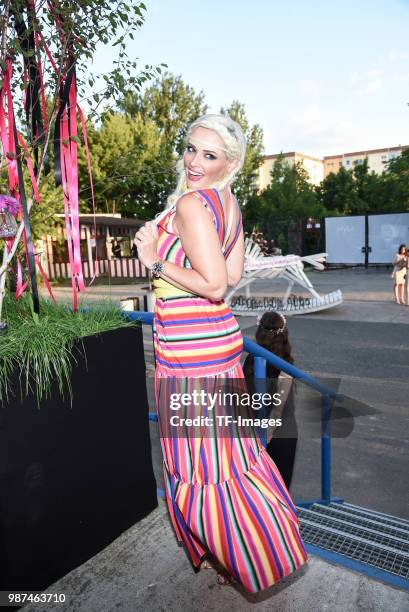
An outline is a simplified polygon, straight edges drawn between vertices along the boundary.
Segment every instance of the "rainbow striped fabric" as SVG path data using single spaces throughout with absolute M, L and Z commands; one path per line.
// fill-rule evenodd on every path
M 303 565 L 307 558 L 300 535 L 296 511 L 277 468 L 254 433 L 253 437 L 228 436 L 218 437 L 161 436 L 168 509 L 178 540 L 184 543 L 194 566 L 198 568 L 205 554 L 212 554 L 236 580 L 252 593 L 268 588 Z M 167 292 L 158 291 L 154 313 L 155 387 L 160 432 L 166 431 L 164 420 L 170 417 L 170 400 L 171 379 L 183 379 L 183 390 L 188 393 L 199 392 L 205 376 L 208 389 L 216 379 L 225 378 L 234 379 L 238 389 L 243 390 L 244 380 L 240 360 L 242 349 L 242 336 L 235 318 L 223 300 L 216 302 L 176 290 L 172 293 L 170 285 Z M 175 210 L 171 209 L 159 226 L 158 255 L 164 259 L 190 267 L 178 237 L 169 230 L 168 222 Z M 222 205 L 216 189 L 195 192 L 212 215 L 222 245 L 226 228 Z M 241 218 L 234 232 L 236 242 L 241 228 Z
M 171 285 L 163 281 L 155 281 L 156 303 L 154 315 L 154 344 L 156 364 L 170 376 L 176 376 L 175 371 L 179 371 L 181 376 L 212 376 L 236 366 L 240 361 L 243 343 L 240 329 L 234 316 L 223 300 L 213 301 L 186 292 L 182 293 Z M 172 218 L 175 213 L 174 206 L 158 226 L 159 237 L 157 251 L 160 258 L 191 269 L 190 263 L 183 250 L 179 237 L 169 230 Z M 226 224 L 222 204 L 216 189 L 194 192 L 212 216 L 221 244 L 225 239 Z M 234 233 L 234 237 L 225 253 L 225 258 L 230 253 L 240 233 L 241 225 L 241 214 L 238 219 Z

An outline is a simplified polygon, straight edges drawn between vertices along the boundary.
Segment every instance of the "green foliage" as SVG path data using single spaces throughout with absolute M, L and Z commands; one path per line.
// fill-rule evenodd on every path
M 369 172 L 368 161 L 366 158 L 362 164 L 356 164 L 353 170 L 353 174 L 356 197 L 356 205 L 353 214 L 366 214 L 370 212 L 374 212 L 375 205 L 378 194 L 378 186 L 380 182 L 379 177 L 375 172 Z
M 138 114 L 133 117 L 119 113 L 106 113 L 103 117 L 100 127 L 91 131 L 89 141 L 91 154 L 96 207 L 99 212 L 112 213 L 118 212 L 127 217 L 152 218 L 161 208 L 166 194 L 170 189 L 170 182 L 173 178 L 172 171 L 172 161 L 169 157 L 164 140 L 158 128 L 153 121 Z M 84 153 L 79 159 L 80 195 L 82 202 L 81 210 L 91 211 L 90 193 L 86 159 Z
M 22 400 L 31 390 L 35 392 L 39 405 L 42 398 L 49 396 L 53 380 L 57 382 L 62 396 L 67 389 L 72 396 L 70 380 L 72 363 L 84 350 L 73 344 L 80 338 L 134 324 L 124 318 L 117 307 L 109 304 L 97 307 L 87 311 L 78 311 L 75 316 L 67 306 L 53 304 L 47 300 L 41 300 L 41 317 L 33 318 L 32 303 L 29 296 L 24 296 L 17 301 L 9 295 L 5 296 L 4 307 L 8 329 L 0 335 L 0 401 L 5 402 L 10 394 L 17 391 L 10 389 L 10 373 L 18 371 L 20 379 L 20 391 Z
M 183 143 L 184 131 L 187 125 L 207 109 L 203 101 L 203 93 L 196 94 L 192 88 L 184 83 L 181 77 L 165 74 L 142 92 L 134 89 L 128 91 L 119 104 L 120 112 L 107 112 L 103 114 L 101 122 L 97 127 L 90 124 L 88 131 L 97 211 L 108 213 L 120 212 L 123 216 L 151 219 L 163 208 L 163 203 L 173 187 L 176 179 L 175 166 L 176 160 Z M 80 195 L 82 204 L 81 209 L 92 211 L 85 153 L 82 151 L 79 156 Z
M 155 67 L 147 64 L 141 71 L 136 59 L 129 58 L 126 50 L 128 37 L 132 39 L 144 23 L 146 8 L 143 2 L 129 2 L 122 0 L 59 0 L 53 3 L 53 9 L 46 3 L 38 3 L 35 18 L 27 8 L 27 0 L 12 0 L 6 3 L 9 7 L 9 29 L 6 44 L 6 54 L 21 58 L 30 55 L 23 51 L 21 40 L 14 34 L 16 22 L 24 20 L 27 38 L 34 31 L 40 31 L 57 64 L 57 73 L 50 69 L 45 75 L 45 89 L 54 102 L 58 94 L 58 71 L 63 70 L 69 57 L 75 60 L 78 79 L 78 90 L 80 99 L 88 88 L 94 91 L 89 100 L 94 113 L 103 101 L 110 103 L 124 94 L 127 89 L 139 90 L 145 82 L 161 72 L 161 66 Z M 88 70 L 100 44 L 109 45 L 117 49 L 117 56 L 112 70 L 99 77 Z M 16 90 L 24 83 L 22 62 L 14 62 L 14 85 Z M 55 18 L 59 21 L 60 32 L 56 31 Z M 60 44 L 60 34 L 65 44 Z
M 347 170 L 342 165 L 338 173 L 331 173 L 325 178 L 317 189 L 317 193 L 330 215 L 345 214 L 350 214 L 350 211 L 355 210 L 357 205 L 357 197 L 352 170 Z
M 183 152 L 186 129 L 189 124 L 206 112 L 207 106 L 204 101 L 204 95 L 202 91 L 196 93 L 192 87 L 184 83 L 181 76 L 175 76 L 166 72 L 161 78 L 159 78 L 141 94 L 130 89 L 120 104 L 121 110 L 133 117 L 140 116 L 147 120 L 151 120 L 158 128 L 164 142 L 169 148 L 170 153 L 175 152 L 179 157 Z
M 143 25 L 146 8 L 143 2 L 128 3 L 122 0 L 59 0 L 50 4 L 38 2 L 35 15 L 27 8 L 27 0 L 8 0 L 5 4 L 2 38 L 4 45 L 1 61 L 3 68 L 5 58 L 9 56 L 13 58 L 13 81 L 12 86 L 15 96 L 15 101 L 21 98 L 20 85 L 25 82 L 23 75 L 23 58 L 29 55 L 24 50 L 24 44 L 34 32 L 40 33 L 54 58 L 56 69 L 46 70 L 44 74 L 44 91 L 46 98 L 47 127 L 45 136 L 47 152 L 53 165 L 52 147 L 54 126 L 60 91 L 60 80 L 71 61 L 75 61 L 79 101 L 90 88 L 93 92 L 88 100 L 90 109 L 87 125 L 91 142 L 94 129 L 91 121 L 96 115 L 101 104 L 106 107 L 125 95 L 129 88 L 136 92 L 150 79 L 161 73 L 161 67 L 154 68 L 147 64 L 141 71 L 135 61 L 129 58 L 126 52 L 127 37 L 133 39 L 135 32 Z M 43 231 L 52 228 L 52 212 L 63 212 L 63 198 L 61 189 L 54 189 L 52 178 L 47 178 L 42 192 L 43 199 L 39 207 L 33 207 L 32 213 L 33 233 L 38 237 Z M 112 71 L 99 76 L 90 71 L 91 63 L 101 43 L 105 45 L 110 44 L 117 52 Z M 87 191 L 84 196 L 87 208 L 91 210 L 85 148 L 79 146 L 80 176 L 81 187 Z M 26 118 L 22 104 L 17 109 L 21 125 L 30 149 L 34 144 L 30 139 L 29 126 L 25 125 Z M 40 39 L 41 59 L 48 62 L 43 43 Z M 19 38 L 14 31 L 18 24 L 26 32 Z M 117 194 L 114 189 L 113 200 L 123 197 L 121 188 Z M 117 172 L 112 176 L 112 181 L 121 182 Z M 138 139 L 142 149 L 146 143 L 142 137 Z M 25 175 L 28 196 L 30 192 L 28 179 Z M 105 182 L 99 191 L 108 190 Z M 121 144 L 118 138 L 113 144 L 117 147 Z M 76 137 L 77 142 L 81 143 L 82 137 Z M 40 185 L 40 174 L 36 177 Z M 78 126 L 79 135 L 82 129 Z
M 286 221 L 298 221 L 309 217 L 318 218 L 324 216 L 351 215 L 359 215 L 375 213 L 409 212 L 409 150 L 405 150 L 402 154 L 390 162 L 382 175 L 369 170 L 367 158 L 362 164 L 357 164 L 349 171 L 342 165 L 337 173 L 331 173 L 317 186 L 312 186 L 308 181 L 308 174 L 300 161 L 294 166 L 287 163 L 282 155 L 278 156 L 271 172 L 271 183 L 264 191 L 257 195 L 252 195 L 244 209 L 244 217 L 248 227 L 253 223 L 258 224 L 271 222 L 280 223 Z
M 50 174 L 44 178 L 41 184 L 40 191 L 41 200 L 39 205 L 34 204 L 30 213 L 30 221 L 33 237 L 36 240 L 42 239 L 46 234 L 52 235 L 56 235 L 57 231 L 57 225 L 55 215 L 64 211 L 61 189 L 56 187 L 54 181 L 53 176 Z
M 316 190 L 308 181 L 308 174 L 301 162 L 291 165 L 287 163 L 282 155 L 279 155 L 273 167 L 271 174 L 271 183 L 261 194 L 252 196 L 244 209 L 244 220 L 254 222 L 263 220 L 294 221 L 310 216 L 319 217 L 325 214 L 325 210 L 317 195 Z
M 387 174 L 392 176 L 396 176 L 409 178 L 409 149 L 405 149 L 402 153 L 388 162 L 386 169 Z
M 264 149 L 263 142 L 263 131 L 260 125 L 256 124 L 251 126 L 247 117 L 243 104 L 236 100 L 227 108 L 222 108 L 220 112 L 229 116 L 240 125 L 246 137 L 247 143 L 246 156 L 242 170 L 237 176 L 233 186 L 233 190 L 239 202 L 245 206 L 249 199 L 256 191 L 258 170 L 263 160 L 263 153 Z
M 324 206 L 333 215 L 357 215 L 371 213 L 382 213 L 403 212 L 409 210 L 409 152 L 406 150 L 398 157 L 390 162 L 385 171 L 381 174 L 370 172 L 366 158 L 363 164 L 356 164 L 352 170 L 347 170 L 342 166 L 338 173 L 330 173 L 318 187 L 317 192 Z
M 25 184 L 34 237 L 53 232 L 53 215 L 55 211 L 63 212 L 63 195 L 61 189 L 56 190 L 49 178 L 42 184 L 46 155 L 52 159 L 51 146 L 62 89 L 66 86 L 71 69 L 74 68 L 79 102 L 90 88 L 90 116 L 95 117 L 99 106 L 104 103 L 105 109 L 129 89 L 138 92 L 147 81 L 161 73 L 161 66 L 155 68 L 147 64 L 141 71 L 136 61 L 128 57 L 126 50 L 128 37 L 133 39 L 135 32 L 143 25 L 146 8 L 143 2 L 129 2 L 122 0 L 56 0 L 52 2 L 29 2 L 25 0 L 3 0 L 0 24 L 0 76 L 6 70 L 8 59 L 12 64 L 12 78 L 11 87 L 18 128 L 27 141 L 28 153 L 33 163 L 37 186 L 42 185 L 43 201 L 40 206 L 32 205 L 33 197 L 26 164 L 23 163 L 23 180 Z M 110 72 L 97 76 L 92 73 L 89 68 L 96 53 L 101 44 L 114 46 L 118 53 L 113 62 L 114 67 Z M 19 233 L 0 273 L 0 310 L 1 314 L 7 270 L 19 238 Z M 46 104 L 41 130 L 35 119 L 44 98 Z M 27 98 L 27 110 L 21 102 L 17 107 L 17 101 L 22 99 L 21 91 L 32 90 L 33 99 Z M 43 78 L 41 85 L 37 69 L 39 65 L 43 65 Z M 79 155 L 84 161 L 85 151 L 80 147 Z M 80 142 L 81 138 L 73 135 L 72 140 Z M 4 176 L 4 159 L 1 171 Z
M 178 157 L 183 153 L 185 132 L 188 125 L 207 110 L 202 91 L 197 93 L 179 77 L 167 73 L 142 92 L 128 91 L 119 105 L 122 112 L 104 114 L 100 126 L 88 129 L 97 207 L 98 212 L 119 212 L 125 216 L 132 216 L 144 219 L 150 219 L 163 208 L 163 203 L 175 184 L 175 164 Z M 250 126 L 243 105 L 236 101 L 228 108 L 221 110 L 240 123 L 248 139 L 248 150 L 243 170 L 234 185 L 234 190 L 240 202 L 246 202 L 253 191 L 258 168 L 262 160 L 263 138 L 262 130 L 258 125 Z M 89 197 L 90 193 L 86 169 L 86 159 L 83 151 L 79 157 L 82 209 L 91 210 Z
M 409 211 L 409 149 L 405 149 L 402 154 L 389 162 L 383 175 L 384 183 L 382 191 L 383 193 L 383 201 L 386 205 L 386 200 L 389 204 L 390 210 L 396 212 Z

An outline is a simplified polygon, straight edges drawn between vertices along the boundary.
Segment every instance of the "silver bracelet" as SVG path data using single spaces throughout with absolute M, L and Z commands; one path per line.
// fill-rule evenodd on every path
M 151 273 L 153 277 L 159 278 L 164 271 L 164 261 L 160 259 L 157 259 L 152 265 L 150 268 Z

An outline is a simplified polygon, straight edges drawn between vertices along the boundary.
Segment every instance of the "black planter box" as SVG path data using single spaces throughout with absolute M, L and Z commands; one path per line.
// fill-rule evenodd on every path
M 73 403 L 68 396 L 63 401 L 56 385 L 49 400 L 43 401 L 39 410 L 34 396 L 28 396 L 21 405 L 17 377 L 14 383 L 16 397 L 7 405 L 0 407 L 0 590 L 42 590 L 109 544 L 122 532 L 151 512 L 157 505 L 156 486 L 152 466 L 142 333 L 141 328 L 123 328 L 84 339 L 86 359 L 77 354 L 72 373 Z

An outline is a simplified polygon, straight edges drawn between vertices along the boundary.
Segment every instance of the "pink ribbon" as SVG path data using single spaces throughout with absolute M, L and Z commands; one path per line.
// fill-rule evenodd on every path
M 12 108 L 12 97 L 10 84 L 12 73 L 12 65 L 9 58 L 7 61 L 7 68 L 3 74 L 3 86 L 0 92 L 0 134 L 3 150 L 6 156 L 6 162 L 8 171 L 9 187 L 10 192 L 15 196 L 19 204 L 20 210 L 19 218 L 21 219 L 21 208 L 20 195 L 18 189 L 18 175 L 17 166 L 15 158 L 16 154 L 16 149 L 14 137 L 14 126 Z M 40 196 L 36 178 L 26 142 L 18 131 L 18 140 L 25 153 L 25 159 L 31 182 L 35 201 L 39 204 Z M 28 285 L 28 279 L 24 284 L 20 259 L 17 256 L 17 269 L 16 298 L 19 299 Z M 52 300 L 56 302 L 48 279 L 34 250 L 35 261 L 43 278 Z M 22 237 L 26 255 L 27 264 L 30 271 L 29 260 L 27 254 L 27 244 L 25 230 L 23 230 Z M 5 248 L 11 250 L 13 241 L 9 241 Z M 14 155 L 14 160 L 7 156 L 8 152 Z M 5 102 L 7 98 L 7 113 L 5 109 Z M 8 127 L 6 123 L 7 118 Z
M 77 134 L 76 98 L 75 75 L 73 77 L 69 93 L 69 99 L 68 114 L 65 108 L 62 114 L 60 125 L 60 139 L 61 145 L 60 149 L 62 184 L 64 196 L 64 204 L 68 249 L 71 271 L 71 276 L 73 292 L 73 308 L 75 313 L 77 309 L 77 291 L 85 291 L 80 246 L 80 231 L 79 222 L 78 199 L 77 146 L 76 138 Z
M 80 118 L 87 160 L 87 164 L 90 183 L 92 203 L 93 210 L 94 224 L 94 235 L 96 240 L 97 236 L 96 223 L 96 216 L 95 199 L 93 181 L 91 163 L 91 159 L 90 154 L 85 120 L 83 112 L 79 105 L 77 103 L 77 110 Z M 97 246 L 95 249 L 95 259 L 93 269 L 93 275 L 88 285 L 91 286 L 95 279 L 98 267 L 98 259 Z
M 27 287 L 28 285 L 28 279 L 23 285 L 23 280 L 21 263 L 19 258 L 17 256 L 17 270 L 16 297 L 17 301 L 21 296 Z
M 33 190 L 35 200 L 37 204 L 40 202 L 40 196 L 38 186 L 33 167 L 29 154 L 28 148 L 26 143 L 22 136 L 18 132 L 18 138 L 19 142 L 23 149 L 26 155 L 25 159 L 30 177 L 31 182 Z
M 12 101 L 10 84 L 11 78 L 12 68 L 10 59 L 7 59 L 7 68 L 3 73 L 3 86 L 0 92 L 0 128 L 3 151 L 6 157 L 6 162 L 7 166 L 10 191 L 18 198 L 16 193 L 18 185 L 17 165 L 15 157 L 16 151 L 14 141 L 14 135 L 12 113 L 10 112 Z M 7 99 L 7 114 L 5 108 L 5 102 Z M 6 116 L 8 120 L 8 129 L 6 123 Z M 9 158 L 8 154 L 12 154 L 13 158 Z

